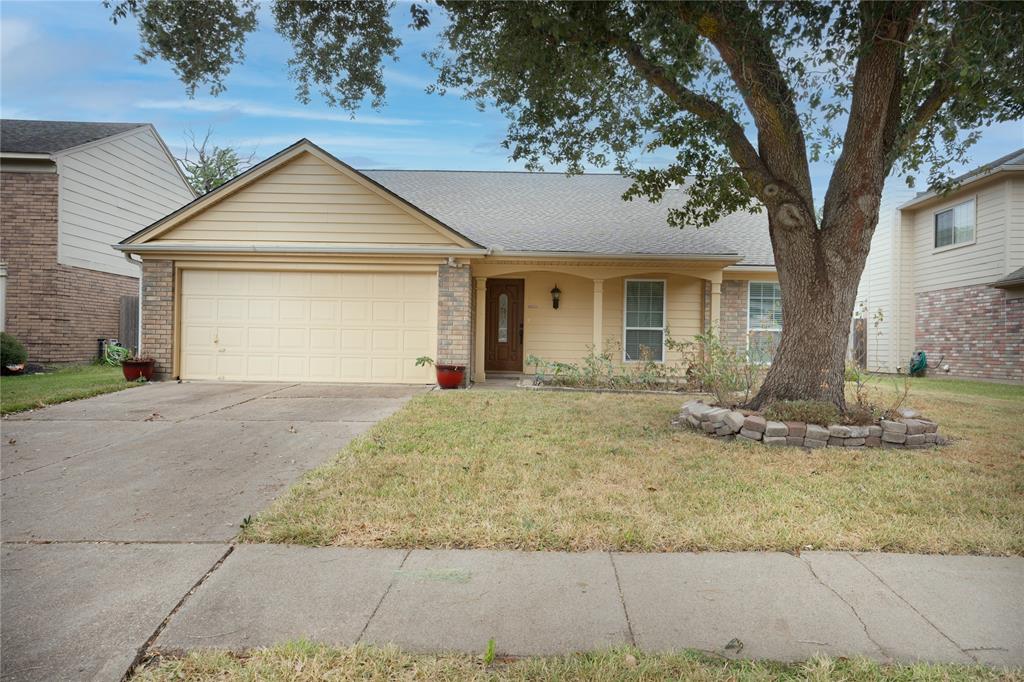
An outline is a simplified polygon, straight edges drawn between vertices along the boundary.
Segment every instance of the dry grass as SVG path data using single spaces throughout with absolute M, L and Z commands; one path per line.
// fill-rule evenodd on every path
M 392 647 L 378 648 L 362 646 L 340 649 L 298 641 L 268 649 L 259 649 L 241 657 L 210 651 L 193 652 L 182 658 L 165 658 L 133 676 L 134 682 L 206 681 L 297 682 L 364 680 L 536 681 L 545 680 L 590 680 L 608 682 L 631 680 L 691 680 L 703 682 L 757 682 L 773 680 L 813 681 L 842 680 L 850 682 L 899 681 L 973 681 L 990 680 L 1021 681 L 1021 671 L 1002 671 L 976 666 L 914 664 L 910 665 L 882 665 L 863 659 L 840 659 L 816 658 L 801 664 L 722 660 L 688 652 L 676 654 L 645 654 L 630 647 L 555 658 L 535 658 L 484 665 L 480 657 L 453 655 L 437 656 L 405 654 Z
M 669 427 L 682 401 L 681 397 L 548 392 L 445 392 L 420 397 L 304 478 L 241 533 L 244 541 L 375 547 L 660 551 L 818 549 L 1008 555 L 1024 555 L 1024 429 L 1020 429 L 1024 392 L 1003 391 L 992 397 L 944 388 L 940 382 L 922 382 L 908 402 L 939 422 L 955 443 L 945 448 L 921 450 L 814 451 L 720 442 Z M 881 381 L 871 390 L 891 394 L 892 387 Z

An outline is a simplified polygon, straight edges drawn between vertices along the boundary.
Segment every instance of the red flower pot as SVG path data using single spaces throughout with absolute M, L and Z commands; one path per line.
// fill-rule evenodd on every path
M 436 365 L 436 375 L 438 385 L 443 389 L 458 389 L 462 384 L 465 373 L 465 367 L 453 365 Z
M 152 380 L 155 367 L 155 360 L 148 359 L 142 360 L 124 360 L 122 363 L 122 369 L 124 377 L 127 381 L 135 381 L 143 377 L 147 381 Z

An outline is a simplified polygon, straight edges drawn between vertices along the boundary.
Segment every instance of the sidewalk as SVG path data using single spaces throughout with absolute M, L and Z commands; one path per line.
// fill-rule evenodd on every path
M 1024 558 L 810 552 L 798 557 L 781 553 L 642 554 L 371 550 L 240 544 L 187 598 L 152 644 L 154 650 L 173 651 L 197 648 L 247 649 L 304 637 L 339 645 L 395 643 L 410 652 L 482 652 L 493 637 L 499 654 L 520 656 L 558 654 L 630 643 L 652 652 L 693 648 L 724 655 L 794 661 L 820 653 L 835 656 L 863 655 L 881 661 L 978 662 L 996 666 L 1024 666 Z M 724 647 L 735 639 L 743 643 L 739 652 Z

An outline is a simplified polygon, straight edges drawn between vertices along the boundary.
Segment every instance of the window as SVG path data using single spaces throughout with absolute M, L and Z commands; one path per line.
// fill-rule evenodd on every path
M 502 292 L 499 297 L 498 333 L 498 337 L 497 341 L 500 343 L 508 343 L 508 296 Z
M 752 361 L 762 363 L 770 363 L 780 340 L 782 325 L 782 304 L 780 286 L 773 282 L 749 282 L 748 316 L 748 351 Z
M 665 282 L 653 280 L 627 280 L 625 286 L 625 327 L 624 360 L 629 361 L 651 360 L 661 362 L 664 358 L 665 312 Z
M 935 248 L 969 243 L 974 241 L 975 229 L 974 221 L 975 213 L 974 199 L 935 214 L 934 218 L 935 242 Z

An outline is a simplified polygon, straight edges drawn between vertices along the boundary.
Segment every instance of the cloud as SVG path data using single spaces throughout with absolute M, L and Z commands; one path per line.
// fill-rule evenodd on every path
M 372 115 L 352 117 L 347 113 L 272 106 L 241 100 L 220 99 L 216 100 L 202 99 L 162 99 L 145 99 L 134 103 L 135 108 L 142 109 L 175 110 L 195 111 L 210 113 L 235 113 L 253 117 L 298 119 L 305 120 L 343 122 L 358 125 L 403 126 L 417 126 L 425 121 L 414 119 L 376 116 Z
M 37 38 L 35 28 L 31 22 L 16 18 L 5 18 L 0 23 L 0 57 L 6 58 L 21 47 L 33 43 Z

